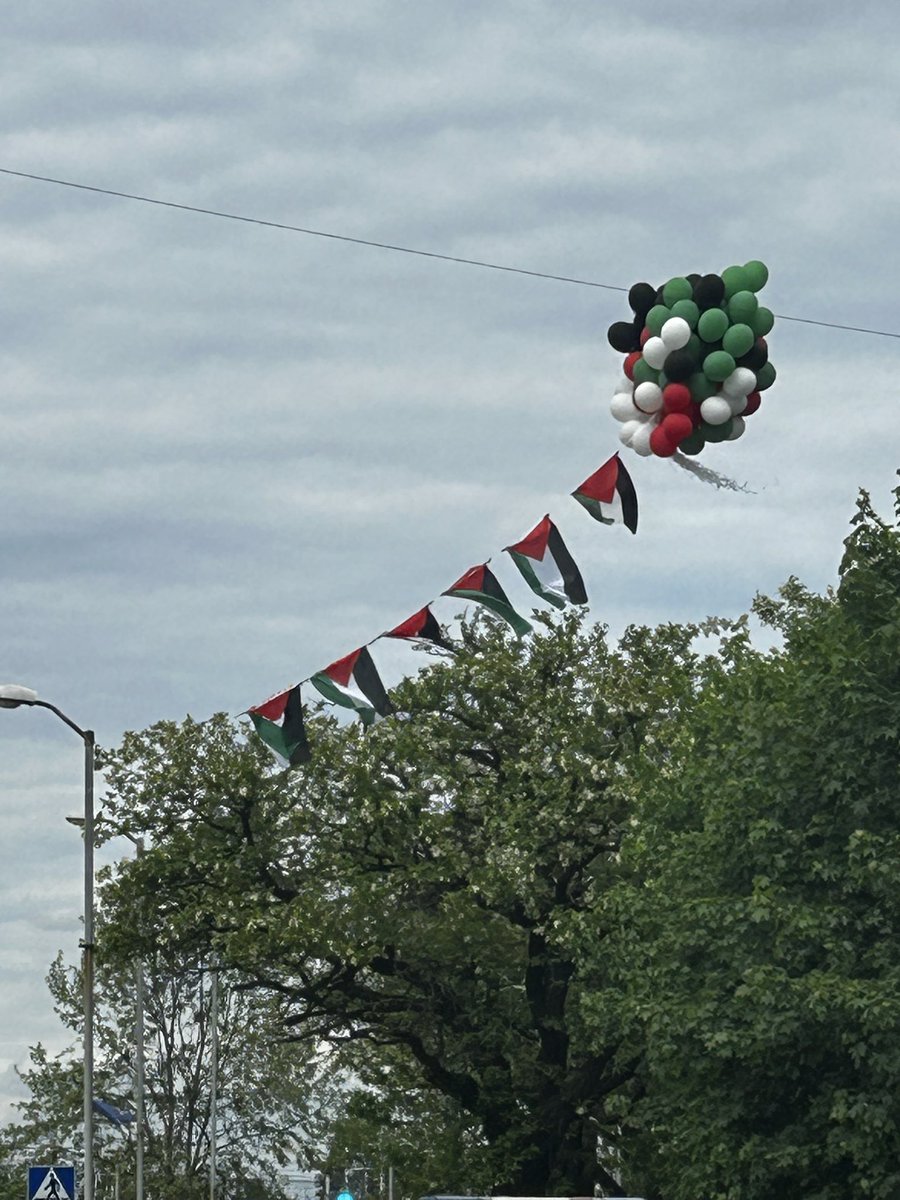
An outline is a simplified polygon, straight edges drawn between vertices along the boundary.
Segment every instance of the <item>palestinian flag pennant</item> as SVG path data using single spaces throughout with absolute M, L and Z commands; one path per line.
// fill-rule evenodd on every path
M 605 524 L 623 523 L 634 535 L 638 522 L 638 503 L 632 480 L 616 453 L 571 494 L 595 519 Z
M 284 766 L 292 767 L 309 761 L 311 755 L 306 733 L 301 696 L 300 685 L 296 686 L 270 699 L 264 703 L 248 710 L 257 734 Z
M 444 636 L 441 627 L 428 606 L 425 607 L 390 631 L 386 631 L 382 636 L 386 637 L 411 640 L 416 639 L 421 639 L 429 641 L 446 650 L 454 650 L 453 646 Z
M 390 715 L 394 710 L 368 649 L 364 646 L 336 661 L 311 677 L 310 681 L 325 698 L 356 713 L 364 725 L 370 726 L 380 718 Z M 350 689 L 351 680 L 358 691 Z
M 520 637 L 528 633 L 532 628 L 530 623 L 513 608 L 499 582 L 485 563 L 472 568 L 442 594 L 480 603 L 508 622 Z
M 587 604 L 587 596 L 582 577 L 555 524 L 546 516 L 525 538 L 506 548 L 527 583 L 535 593 L 554 606 L 562 608 L 569 602 L 575 604 Z

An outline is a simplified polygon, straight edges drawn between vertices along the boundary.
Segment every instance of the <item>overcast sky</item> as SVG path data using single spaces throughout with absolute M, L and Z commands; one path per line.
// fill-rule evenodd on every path
M 530 594 L 496 555 L 550 509 L 584 573 L 595 617 L 619 632 L 626 623 L 738 614 L 793 573 L 818 590 L 832 583 L 859 486 L 888 511 L 897 453 L 898 340 L 780 320 L 768 341 L 780 377 L 740 441 L 706 448 L 703 462 L 750 485 L 754 494 L 717 492 L 667 462 L 625 454 L 642 505 L 639 536 L 595 524 L 566 494 L 620 446 L 608 403 L 621 363 L 604 338 L 607 325 L 628 315 L 623 294 L 372 249 L 0 175 L 0 570 L 0 680 L 27 683 L 109 744 L 155 720 L 246 709 L 399 622 L 489 554 L 515 603 L 527 609 Z M 0 167 L 341 234 L 620 286 L 762 258 L 772 272 L 763 300 L 779 314 L 900 332 L 897 244 L 900 193 L 897 8 L 889 3 L 659 3 L 286 0 L 138 4 L 45 0 L 4 13 L 4 69 L 0 78 Z M 81 809 L 81 743 L 46 712 L 0 712 L 0 1099 L 14 1093 L 12 1070 L 35 1041 L 63 1045 L 42 978 L 57 949 L 78 958 L 81 841 L 62 818 Z M 394 648 L 384 662 L 389 676 L 419 660 Z

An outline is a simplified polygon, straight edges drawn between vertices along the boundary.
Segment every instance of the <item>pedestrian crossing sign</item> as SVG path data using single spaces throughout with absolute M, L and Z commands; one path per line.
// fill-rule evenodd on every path
M 28 1166 L 28 1200 L 75 1200 L 75 1168 L 71 1166 Z

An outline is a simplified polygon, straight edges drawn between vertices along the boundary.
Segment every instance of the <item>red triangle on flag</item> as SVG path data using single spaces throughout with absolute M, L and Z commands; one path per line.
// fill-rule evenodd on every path
M 288 689 L 266 701 L 261 705 L 247 709 L 248 713 L 256 714 L 271 721 L 277 722 L 283 715 L 292 689 Z
M 482 591 L 483 587 L 486 564 L 481 564 L 472 568 L 463 575 L 459 580 L 446 590 L 445 595 L 461 590 L 472 591 Z
M 430 607 L 426 606 L 384 635 L 400 639 L 407 639 L 419 636 L 428 619 L 430 612 Z
M 546 552 L 552 524 L 548 513 L 532 531 L 517 543 L 506 547 L 507 551 L 524 555 L 537 561 L 542 561 Z
M 619 458 L 618 453 L 613 456 L 575 490 L 578 493 L 601 503 L 611 504 L 615 496 L 619 469 Z
M 322 672 L 336 683 L 347 688 L 349 684 L 362 648 L 359 648 L 324 668 Z

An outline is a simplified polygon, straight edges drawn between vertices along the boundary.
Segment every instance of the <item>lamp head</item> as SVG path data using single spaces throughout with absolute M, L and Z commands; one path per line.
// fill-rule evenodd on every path
M 32 704 L 38 700 L 37 692 L 22 685 L 14 684 L 0 684 L 0 708 L 16 708 L 23 704 L 27 705 Z

